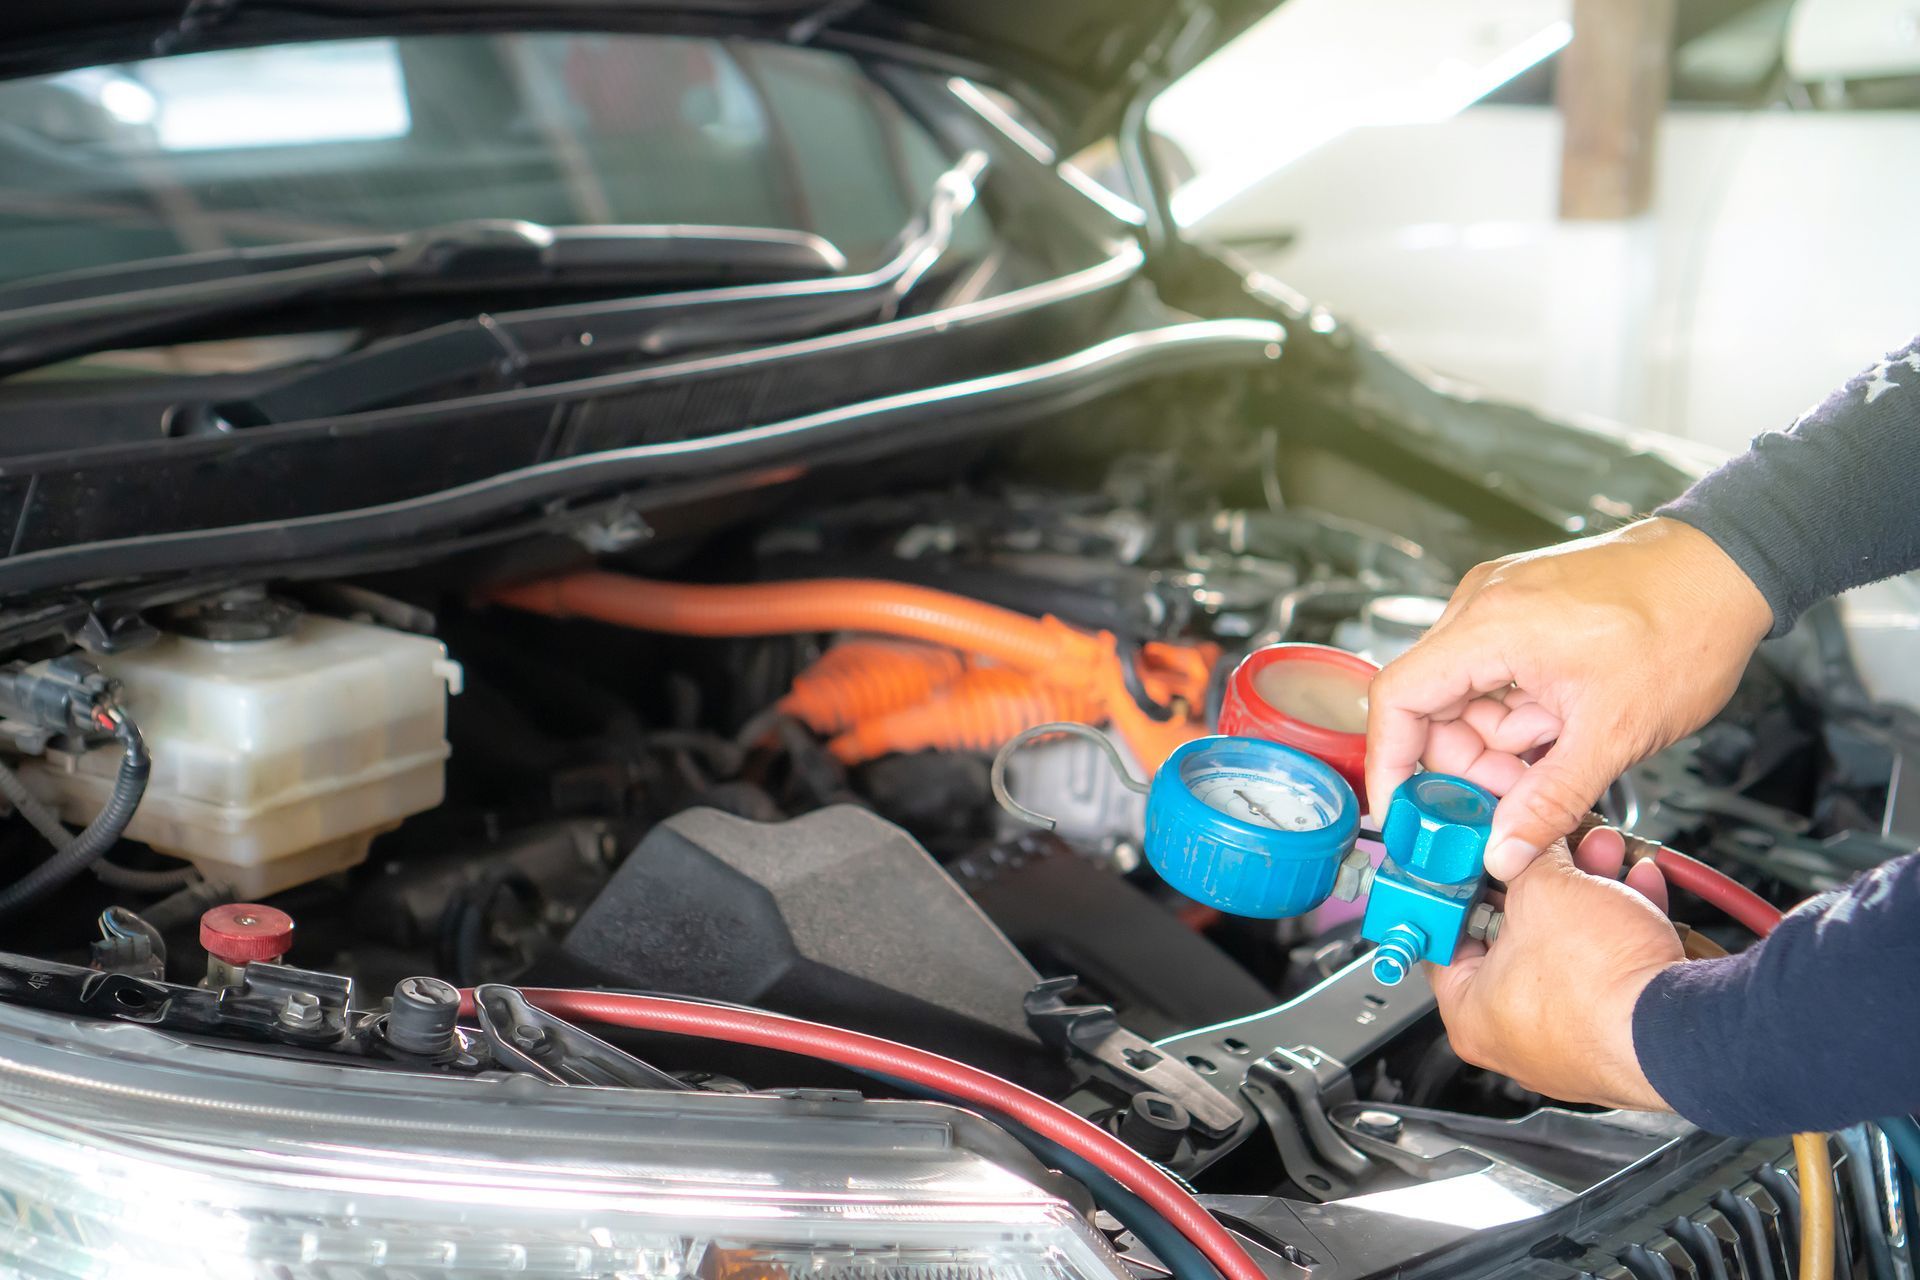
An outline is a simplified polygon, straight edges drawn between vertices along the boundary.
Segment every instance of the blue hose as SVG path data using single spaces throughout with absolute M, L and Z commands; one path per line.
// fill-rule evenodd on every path
M 997 1122 L 1045 1163 L 1082 1183 L 1092 1195 L 1096 1204 L 1114 1217 L 1168 1267 L 1175 1280 L 1224 1280 L 1216 1266 L 1184 1235 L 1159 1212 L 1085 1158 L 1026 1128 L 1007 1116 L 995 1116 Z M 855 1070 L 859 1073 L 906 1094 L 958 1106 L 968 1106 L 936 1091 L 879 1073 Z
M 1008 1123 L 1009 1130 L 1040 1159 L 1081 1182 L 1092 1194 L 1095 1201 L 1137 1237 L 1180 1280 L 1222 1280 L 1219 1272 L 1198 1248 L 1153 1208 L 1084 1158 L 1038 1135 Z
M 1878 1124 L 1888 1140 L 1909 1181 L 1920 1182 L 1920 1125 L 1910 1116 L 1902 1115 L 1880 1120 Z
M 1171 1272 L 1175 1280 L 1225 1280 L 1209 1259 L 1161 1213 L 1088 1160 L 1026 1128 L 1010 1117 L 995 1115 L 994 1120 L 1045 1163 L 1083 1183 L 1099 1206 L 1107 1211 L 1148 1248 Z M 901 1081 L 883 1073 L 848 1067 L 850 1071 L 881 1083 L 901 1093 L 964 1108 L 972 1106 L 929 1088 Z M 749 1006 L 702 998 L 667 995 L 672 998 L 760 1012 Z M 636 992 L 645 995 L 661 995 L 655 992 Z

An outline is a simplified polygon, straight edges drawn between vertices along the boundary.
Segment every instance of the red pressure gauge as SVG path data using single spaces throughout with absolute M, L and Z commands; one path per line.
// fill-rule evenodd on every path
M 1363 797 L 1368 685 L 1379 669 L 1369 660 L 1344 650 L 1318 644 L 1286 643 L 1260 648 L 1243 659 L 1230 677 L 1217 727 L 1222 735 L 1258 738 L 1297 748 L 1333 767 L 1353 789 L 1357 797 Z

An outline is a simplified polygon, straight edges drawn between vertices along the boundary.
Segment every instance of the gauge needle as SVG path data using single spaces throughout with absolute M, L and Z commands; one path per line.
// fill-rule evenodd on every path
M 1254 801 L 1242 790 L 1237 789 L 1233 792 L 1245 803 L 1252 814 L 1272 825 L 1279 825 L 1273 817 L 1264 807 Z

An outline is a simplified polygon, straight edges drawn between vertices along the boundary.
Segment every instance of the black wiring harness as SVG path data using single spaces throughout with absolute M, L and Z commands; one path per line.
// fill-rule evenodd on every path
M 109 798 L 95 818 L 79 833 L 70 837 L 55 815 L 10 768 L 0 764 L 0 792 L 55 845 L 55 854 L 0 892 L 0 916 L 8 915 L 39 901 L 97 863 L 124 833 L 146 791 L 152 761 L 137 724 L 116 702 L 112 682 L 85 660 L 70 656 L 51 663 L 18 667 L 0 672 L 0 708 L 44 729 L 90 737 L 107 734 L 122 745 L 122 759 Z

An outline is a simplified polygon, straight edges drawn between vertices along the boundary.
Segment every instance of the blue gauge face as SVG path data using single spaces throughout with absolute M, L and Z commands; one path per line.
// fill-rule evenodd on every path
M 1192 795 L 1214 811 L 1253 825 L 1286 832 L 1314 831 L 1330 826 L 1339 814 L 1332 797 L 1314 788 L 1299 777 L 1273 772 L 1259 772 L 1229 764 L 1208 763 L 1203 757 L 1183 772 L 1183 780 Z

